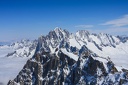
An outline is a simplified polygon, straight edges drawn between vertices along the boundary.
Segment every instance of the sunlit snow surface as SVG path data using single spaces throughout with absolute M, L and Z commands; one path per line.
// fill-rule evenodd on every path
M 74 53 L 67 52 L 67 50 L 65 49 L 61 49 L 61 50 L 63 53 L 76 61 L 77 61 L 79 57 L 78 56 L 73 54 Z
M 83 41 L 82 39 L 76 42 L 76 41 L 72 39 L 73 40 L 70 40 L 71 45 L 78 47 L 76 48 L 81 48 L 79 47 L 84 45 L 86 44 L 82 42 L 84 41 L 88 44 L 86 45 L 88 49 L 89 49 L 95 53 L 102 57 L 108 58 L 109 57 L 114 63 L 118 70 L 122 69 L 120 68 L 124 68 L 128 69 L 128 41 L 124 43 L 120 42 L 120 43 L 118 46 L 117 44 L 115 48 L 111 46 L 102 46 L 102 51 L 97 48 L 94 43 L 90 42 L 88 42 L 88 41 L 85 37 Z M 100 42 L 97 38 L 96 36 L 92 36 L 91 34 L 90 38 L 93 39 L 100 47 Z M 80 44 L 79 46 L 74 44 L 77 44 L 75 43 Z M 119 41 L 117 40 L 116 40 L 117 42 Z M 105 42 L 104 40 L 105 44 L 107 41 Z
M 27 57 L 17 57 L 13 56 L 9 57 L 5 57 L 7 54 L 14 51 L 12 47 L 5 46 L 1 46 L 0 49 L 0 85 L 2 84 L 3 85 L 7 85 L 7 82 L 10 80 L 15 78 L 16 76 L 20 71 L 23 67 L 26 62 L 30 57 L 31 56 Z
M 90 45 L 91 43 L 86 46 L 89 48 L 94 52 L 100 56 L 108 58 L 106 57 L 108 57 L 113 61 L 116 66 L 120 66 L 124 68 L 127 68 L 128 70 L 128 52 L 127 54 L 128 50 L 128 42 L 124 44 L 120 44 L 116 46 L 118 47 L 115 48 L 107 46 L 108 47 L 103 47 L 102 51 L 98 50 L 98 49 L 93 47 L 93 45 Z

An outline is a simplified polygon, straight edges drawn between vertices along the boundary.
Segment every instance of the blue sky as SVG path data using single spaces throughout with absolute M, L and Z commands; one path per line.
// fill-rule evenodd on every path
M 0 42 L 6 41 L 17 40 L 21 39 L 26 38 L 34 39 L 39 37 L 41 34 L 46 35 L 49 31 L 54 29 L 56 27 L 60 27 L 74 33 L 78 30 L 88 30 L 95 33 L 104 32 L 109 33 L 113 35 L 118 35 L 116 34 L 123 35 L 128 35 L 128 0 L 41 0 L 0 0 Z

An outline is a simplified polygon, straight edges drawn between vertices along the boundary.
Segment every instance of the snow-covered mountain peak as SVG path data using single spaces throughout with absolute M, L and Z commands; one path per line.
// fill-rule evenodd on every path
M 97 35 L 105 36 L 106 35 L 110 35 L 106 33 L 101 32 Z
M 69 36 L 69 32 L 65 30 L 63 30 L 60 28 L 56 28 L 52 31 L 50 31 L 48 35 L 46 35 L 50 40 L 51 38 L 54 39 L 59 39 L 60 40 Z
M 60 29 L 62 28 L 56 27 L 54 30 L 57 36 L 59 36 L 63 34 L 64 34 L 64 30 Z
M 13 50 L 5 56 L 9 57 L 28 57 L 33 55 L 34 54 L 37 43 L 37 40 L 33 40 L 25 39 L 17 42 L 15 42 L 8 46 L 8 48 L 11 48 Z
M 49 32 L 48 35 L 39 37 L 38 42 L 34 56 L 30 59 L 27 62 L 24 67 L 13 81 L 9 81 L 8 85 L 19 84 L 23 84 L 44 85 L 57 85 L 55 84 L 64 85 L 94 85 L 119 85 L 127 84 L 128 82 L 128 71 L 124 68 L 128 68 L 127 65 L 128 64 L 127 60 L 128 52 L 127 54 L 128 46 L 127 48 L 128 43 L 126 42 L 122 42 L 122 40 L 118 37 L 103 33 L 97 34 L 92 34 L 87 31 L 83 30 L 78 31 L 74 34 L 68 32 L 68 31 L 58 28 L 57 28 L 52 31 Z
M 54 30 L 54 31 L 59 30 L 63 30 L 59 27 L 55 27 Z
M 88 31 L 84 30 L 80 30 L 76 32 L 76 36 L 83 38 L 88 38 L 88 37 L 90 34 Z

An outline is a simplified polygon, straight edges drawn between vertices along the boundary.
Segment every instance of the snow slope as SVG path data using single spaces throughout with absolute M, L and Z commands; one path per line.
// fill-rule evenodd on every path
M 118 38 L 118 37 L 103 33 L 98 34 L 90 33 L 89 32 L 84 30 L 82 30 L 78 31 L 70 40 L 69 38 L 69 42 L 70 42 L 72 46 L 76 46 L 79 49 L 81 46 L 86 45 L 88 49 L 89 48 L 92 51 L 100 56 L 105 57 L 103 58 L 107 58 L 109 57 L 114 63 L 117 67 L 124 68 L 128 69 L 128 61 L 127 63 L 128 59 L 128 40 L 125 38 L 121 38 L 123 39 Z

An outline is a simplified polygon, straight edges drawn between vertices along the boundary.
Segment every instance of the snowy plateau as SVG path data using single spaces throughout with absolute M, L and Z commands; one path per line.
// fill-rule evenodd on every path
M 126 36 L 114 36 L 104 33 L 100 33 L 98 34 L 89 32 L 84 30 L 80 30 L 78 31 L 74 34 L 60 28 L 55 28 L 55 29 L 49 32 L 48 35 L 39 37 L 38 40 L 31 41 L 29 40 L 22 40 L 21 42 L 17 42 L 10 45 L 6 45 L 0 46 L 0 85 L 7 85 L 5 84 L 12 85 L 128 85 L 128 37 Z

